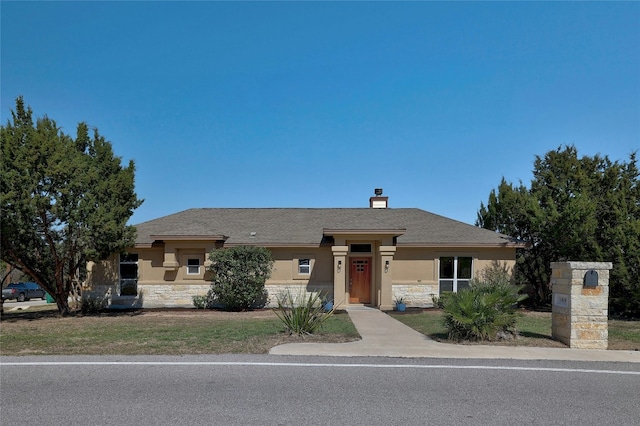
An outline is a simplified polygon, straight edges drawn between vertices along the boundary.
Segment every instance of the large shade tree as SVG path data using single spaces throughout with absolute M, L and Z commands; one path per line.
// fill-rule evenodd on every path
M 69 313 L 68 297 L 74 286 L 82 277 L 84 267 L 89 260 L 100 260 L 131 245 L 135 237 L 135 228 L 126 224 L 133 212 L 141 203 L 134 191 L 134 165 L 133 160 L 124 168 L 120 158 L 114 155 L 111 144 L 100 135 L 97 129 L 90 130 L 86 123 L 79 123 L 75 138 L 65 134 L 57 127 L 56 122 L 46 116 L 33 120 L 31 108 L 25 106 L 23 99 L 18 97 L 11 119 L 0 129 L 1 149 L 0 206 L 2 210 L 0 258 L 28 274 L 54 298 L 62 316 Z
M 614 313 L 640 316 L 640 185 L 636 154 L 630 154 L 629 161 L 612 161 L 606 156 L 596 155 L 579 157 L 575 146 L 557 148 L 535 158 L 532 182 L 529 188 L 521 183 L 514 185 L 503 179 L 498 188 L 491 191 L 487 204 L 481 203 L 476 225 L 516 237 L 528 245 L 518 253 L 516 272 L 521 281 L 529 282 L 536 291 L 534 300 L 540 304 L 550 303 L 550 262 L 572 260 L 614 262 L 610 277 L 610 307 Z

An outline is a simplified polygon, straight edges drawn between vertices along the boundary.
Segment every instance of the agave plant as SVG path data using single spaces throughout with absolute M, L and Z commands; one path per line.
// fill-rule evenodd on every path
M 288 290 L 282 295 L 277 298 L 278 307 L 273 309 L 275 313 L 284 325 L 286 330 L 291 334 L 306 335 L 312 334 L 318 330 L 329 317 L 333 314 L 335 307 L 326 310 L 322 302 L 322 294 L 318 293 L 309 293 L 294 295 Z

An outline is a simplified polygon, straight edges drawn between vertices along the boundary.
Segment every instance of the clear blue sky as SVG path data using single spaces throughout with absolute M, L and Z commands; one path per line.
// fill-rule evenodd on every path
M 504 176 L 508 181 L 530 183 L 533 158 L 561 145 L 574 144 L 581 155 L 604 154 L 615 160 L 627 160 L 630 153 L 640 148 L 640 3 L 636 2 L 445 2 L 311 2 L 1 2 L 1 112 L 5 124 L 17 96 L 22 94 L 37 116 L 46 114 L 72 135 L 79 120 L 97 127 L 124 160 L 136 160 L 136 193 L 145 200 L 130 222 L 138 223 L 193 207 L 366 207 L 375 187 L 383 187 L 391 207 L 416 207 L 472 224 L 479 207 Z

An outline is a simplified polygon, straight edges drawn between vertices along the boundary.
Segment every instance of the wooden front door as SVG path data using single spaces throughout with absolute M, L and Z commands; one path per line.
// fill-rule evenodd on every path
M 350 287 L 349 291 L 350 295 L 349 300 L 350 303 L 371 303 L 371 258 L 352 258 L 350 265 Z

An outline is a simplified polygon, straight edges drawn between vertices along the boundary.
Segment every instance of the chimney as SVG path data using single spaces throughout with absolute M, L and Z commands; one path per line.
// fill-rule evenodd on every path
M 375 196 L 374 197 L 370 197 L 370 208 L 387 208 L 388 206 L 388 197 L 384 196 L 382 196 L 383 192 L 383 188 L 376 188 L 374 192 L 375 192 Z

